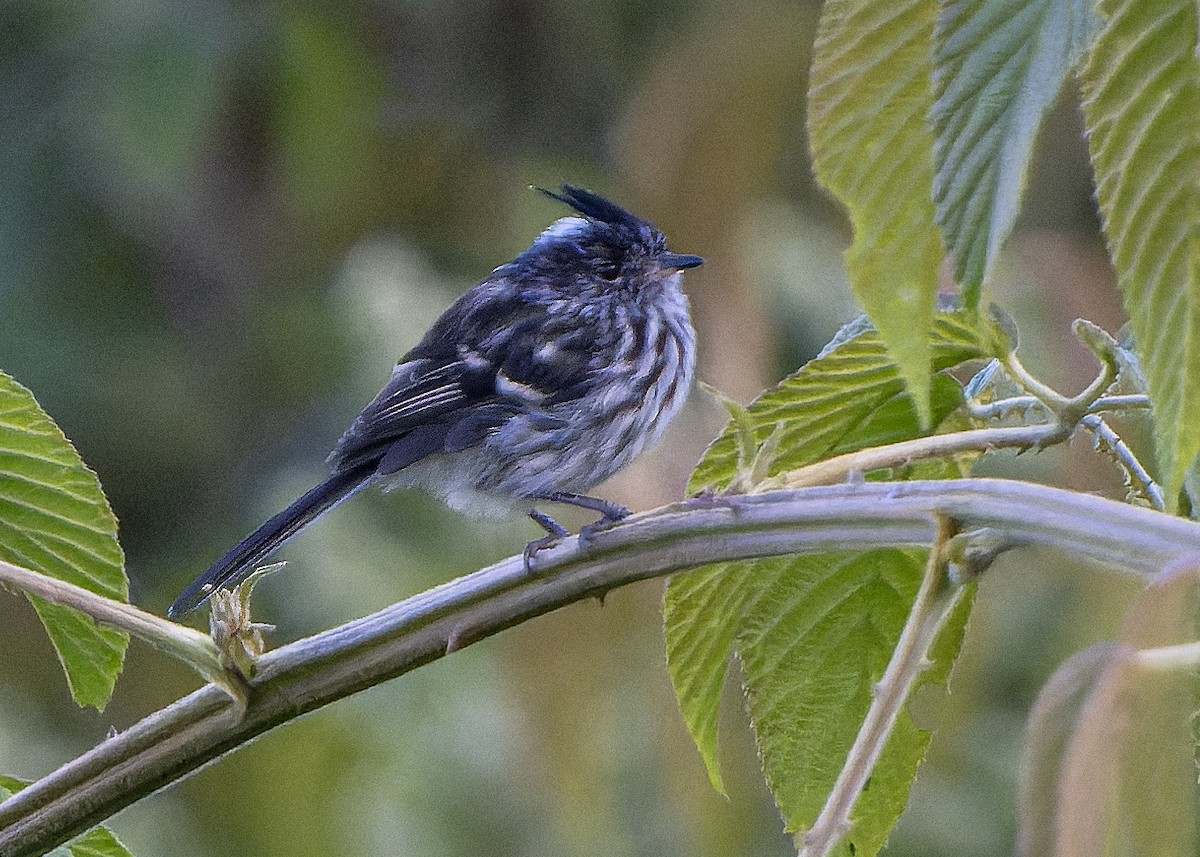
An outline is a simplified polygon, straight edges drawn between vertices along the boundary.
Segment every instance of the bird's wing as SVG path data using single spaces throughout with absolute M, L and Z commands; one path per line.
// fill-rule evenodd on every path
M 486 306 L 486 319 L 453 316 L 457 306 L 440 319 L 425 340 L 399 363 L 386 387 L 365 407 L 335 448 L 330 460 L 337 471 L 353 467 L 373 458 L 381 461 L 379 473 L 393 472 L 436 452 L 461 450 L 475 443 L 518 413 L 533 414 L 551 428 L 558 418 L 538 414 L 541 406 L 566 402 L 583 394 L 591 370 L 592 347 L 586 330 L 570 329 L 540 306 L 519 302 L 495 305 Z
M 494 380 L 487 377 L 487 367 L 462 359 L 443 361 L 424 358 L 400 362 L 386 386 L 362 411 L 339 441 L 330 458 L 336 470 L 350 469 L 370 460 L 382 461 L 398 443 L 401 448 L 391 457 L 396 465 L 388 470 L 394 471 L 440 449 L 457 416 L 469 410 L 470 406 L 486 402 L 488 387 L 494 387 Z

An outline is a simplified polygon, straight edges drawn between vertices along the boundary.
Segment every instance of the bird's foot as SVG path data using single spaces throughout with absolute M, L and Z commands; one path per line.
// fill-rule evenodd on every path
M 563 539 L 571 535 L 570 531 L 565 528 L 552 518 L 536 509 L 529 511 L 529 517 L 547 531 L 547 535 L 528 543 L 523 552 L 524 565 L 526 572 L 532 575 L 538 574 L 536 567 L 536 556 L 539 551 L 557 544 Z
M 555 545 L 561 541 L 562 537 L 555 534 L 548 534 L 527 544 L 523 552 L 524 565 L 526 573 L 535 576 L 540 573 L 537 568 L 536 559 L 538 552 Z
M 630 516 L 631 512 L 628 508 L 614 504 L 610 504 L 610 509 L 599 519 L 581 528 L 579 535 L 580 546 L 586 549 L 593 543 L 595 536 Z

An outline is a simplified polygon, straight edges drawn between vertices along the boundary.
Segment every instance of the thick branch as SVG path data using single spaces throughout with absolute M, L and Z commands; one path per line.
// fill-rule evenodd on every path
M 701 498 L 632 517 L 610 530 L 596 533 L 584 550 L 575 537 L 538 554 L 538 575 L 529 575 L 520 558 L 512 558 L 355 621 L 265 654 L 243 710 L 212 684 L 150 716 L 0 804 L 0 856 L 38 855 L 273 727 L 336 700 L 399 675 L 503 629 L 575 601 L 602 595 L 615 587 L 716 561 L 878 546 L 931 544 L 938 515 L 950 516 L 966 530 L 984 529 L 1005 543 L 1051 545 L 1124 571 L 1148 575 L 1200 548 L 1200 524 L 1092 496 L 1019 482 L 976 479 L 947 482 L 859 483 L 726 498 Z

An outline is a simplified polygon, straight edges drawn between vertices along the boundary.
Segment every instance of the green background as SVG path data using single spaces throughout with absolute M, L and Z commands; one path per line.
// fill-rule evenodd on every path
M 660 224 L 675 250 L 707 257 L 686 279 L 701 343 L 701 377 L 743 402 L 809 357 L 854 313 L 840 258 L 850 239 L 844 215 L 814 185 L 808 165 L 803 93 L 818 5 L 808 2 L 350 2 L 339 4 L 146 0 L 6 2 L 0 16 L 0 367 L 30 388 L 99 475 L 120 520 L 134 602 L 160 614 L 188 580 L 253 527 L 321 477 L 325 453 L 428 324 L 457 295 L 517 252 L 563 211 L 527 186 L 582 183 Z M 766 793 L 732 687 L 722 737 L 729 801 L 714 794 L 670 696 L 660 631 L 661 582 L 648 582 L 546 617 L 291 725 L 116 817 L 111 826 L 137 855 L 656 855 L 785 855 L 793 851 Z M 889 854 L 1010 854 L 1015 821 L 1015 750 L 1036 688 L 1065 656 L 1114 631 L 1128 585 L 1025 555 L 1023 564 L 1003 560 L 985 577 L 950 701 L 918 699 L 918 722 L 941 727 Z M 284 551 L 291 566 L 256 590 L 259 619 L 277 623 L 282 641 L 340 622 L 517 551 L 538 532 L 531 522 L 464 520 L 423 495 L 369 493 L 342 507 Z M 1077 106 L 1068 98 L 1050 115 L 1031 176 L 1026 212 L 998 268 L 994 294 L 1017 319 L 1032 368 L 1074 393 L 1094 371 L 1084 351 L 1066 342 L 1069 319 L 1082 314 L 1115 331 L 1121 313 L 1097 225 Z M 196 687 L 194 676 L 136 643 L 104 715 L 76 710 L 44 633 L 24 600 L 0 591 L 0 772 L 31 780 Z M 599 492 L 639 509 L 681 496 L 690 469 L 723 422 L 723 409 L 697 395 L 662 445 Z M 1120 496 L 1117 479 L 1083 445 L 990 467 Z

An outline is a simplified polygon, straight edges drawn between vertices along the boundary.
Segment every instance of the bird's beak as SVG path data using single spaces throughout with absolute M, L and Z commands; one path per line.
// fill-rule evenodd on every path
M 690 255 L 670 253 L 664 253 L 659 258 L 659 264 L 662 269 L 671 270 L 680 270 L 692 268 L 702 265 L 704 262 L 704 258 L 694 255 Z

